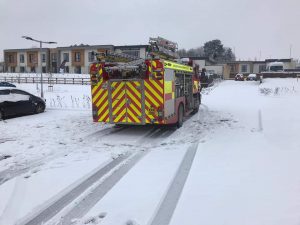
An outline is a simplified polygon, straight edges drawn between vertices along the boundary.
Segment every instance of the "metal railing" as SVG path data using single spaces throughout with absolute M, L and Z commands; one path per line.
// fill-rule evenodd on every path
M 82 85 L 90 85 L 90 79 L 88 78 L 43 78 L 43 83 L 48 84 L 63 84 Z M 41 82 L 41 78 L 39 77 L 17 77 L 1 76 L 0 78 L 0 82 L 20 83 L 39 83 Z

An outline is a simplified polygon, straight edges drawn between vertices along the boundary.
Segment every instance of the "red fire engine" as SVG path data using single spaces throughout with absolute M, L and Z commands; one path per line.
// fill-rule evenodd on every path
M 177 44 L 159 37 L 150 39 L 147 59 L 136 59 L 131 56 L 112 52 L 100 53 L 96 53 L 98 60 L 90 65 L 93 118 L 94 122 L 102 122 L 116 124 L 130 124 L 134 125 L 157 124 L 175 124 L 179 127 L 182 126 L 184 116 L 198 112 L 199 106 L 201 102 L 199 75 L 198 69 L 176 62 L 176 58 Z

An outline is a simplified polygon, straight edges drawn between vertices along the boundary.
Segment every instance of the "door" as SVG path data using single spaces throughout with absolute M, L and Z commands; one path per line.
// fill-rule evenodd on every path
M 16 89 L 12 89 L 11 92 L 11 99 L 12 103 L 10 109 L 13 112 L 11 113 L 16 115 L 19 114 L 29 114 L 34 112 L 34 105 L 31 100 L 31 95 L 28 93 L 21 90 Z
M 125 86 L 125 82 L 121 81 L 112 81 L 110 84 L 110 113 L 111 119 L 109 120 L 114 122 L 112 123 L 126 123 L 126 99 Z
M 144 115 L 143 92 L 143 86 L 142 80 L 138 80 L 122 81 L 115 80 L 110 82 L 110 112 L 111 120 L 114 123 L 142 124 L 144 123 Z

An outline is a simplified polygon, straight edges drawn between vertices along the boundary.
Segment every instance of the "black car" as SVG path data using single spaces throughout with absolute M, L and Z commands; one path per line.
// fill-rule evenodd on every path
M 46 106 L 45 101 L 41 98 L 19 89 L 6 87 L 0 87 L 0 119 L 21 115 L 40 113 L 44 112 Z
M 0 82 L 0 87 L 15 87 L 17 86 L 8 82 Z

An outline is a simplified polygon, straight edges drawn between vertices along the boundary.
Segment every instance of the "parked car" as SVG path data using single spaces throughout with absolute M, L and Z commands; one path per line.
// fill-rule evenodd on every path
M 235 81 L 244 81 L 244 75 L 242 74 L 236 74 L 235 79 Z
M 0 87 L 15 87 L 17 86 L 8 82 L 0 82 Z
M 0 87 L 0 119 L 3 119 L 15 116 L 31 114 L 44 112 L 46 105 L 44 100 L 40 98 L 25 91 L 11 87 Z
M 255 74 L 249 74 L 247 77 L 248 82 L 249 81 L 253 81 L 253 80 L 257 81 L 257 75 Z

